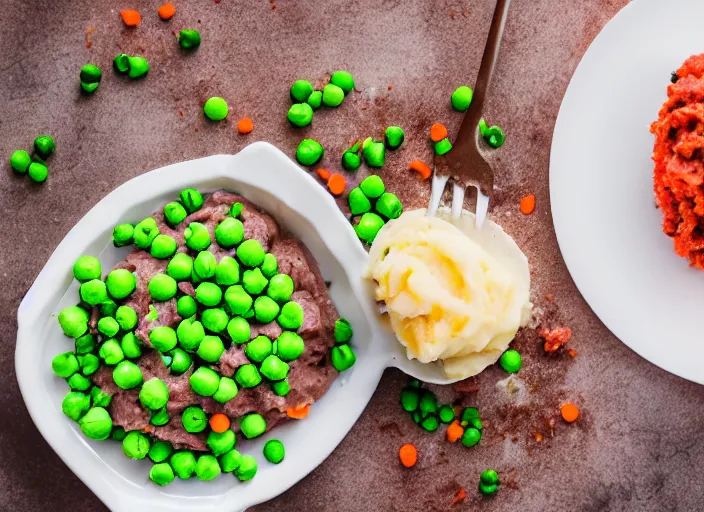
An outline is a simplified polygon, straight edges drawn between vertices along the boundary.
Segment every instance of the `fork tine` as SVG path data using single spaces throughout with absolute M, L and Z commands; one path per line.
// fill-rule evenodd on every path
M 476 227 L 481 229 L 487 214 L 489 203 L 489 197 L 482 193 L 479 187 L 477 187 L 477 195 L 476 218 Z
M 431 195 L 427 215 L 430 216 L 435 216 L 439 207 L 441 198 L 448 180 L 450 176 L 439 176 L 434 171 L 432 178 Z
M 464 187 L 457 184 L 458 183 L 453 183 L 453 193 L 451 215 L 452 220 L 459 219 L 461 215 L 464 201 L 465 191 Z

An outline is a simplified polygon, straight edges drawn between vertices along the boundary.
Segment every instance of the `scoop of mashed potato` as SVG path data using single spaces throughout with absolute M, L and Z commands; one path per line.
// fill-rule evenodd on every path
M 378 234 L 372 246 L 367 276 L 377 282 L 376 299 L 386 304 L 392 327 L 398 339 L 406 348 L 407 356 L 425 363 L 441 362 L 448 378 L 459 379 L 475 375 L 498 360 L 515 336 L 517 330 L 530 319 L 529 278 L 527 259 L 514 242 L 498 225 L 488 221 L 482 230 L 476 230 L 471 214 L 467 213 L 455 225 L 440 217 L 427 217 L 424 210 L 413 210 L 388 223 Z

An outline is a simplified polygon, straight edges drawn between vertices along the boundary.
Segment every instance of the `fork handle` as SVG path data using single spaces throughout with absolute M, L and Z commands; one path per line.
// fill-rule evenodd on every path
M 488 87 L 489 87 L 498 56 L 502 34 L 505 26 L 510 0 L 497 0 L 496 5 L 485 48 L 475 84 L 473 99 L 460 127 L 454 145 L 463 145 L 473 142 L 478 144 L 478 127 L 483 111 L 483 107 Z

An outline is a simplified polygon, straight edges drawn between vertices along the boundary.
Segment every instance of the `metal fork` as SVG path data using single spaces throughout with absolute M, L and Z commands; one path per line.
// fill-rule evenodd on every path
M 472 101 L 460 127 L 452 150 L 444 155 L 436 155 L 434 161 L 435 168 L 432 179 L 431 197 L 427 214 L 432 217 L 436 214 L 447 182 L 451 179 L 453 183 L 452 218 L 457 219 L 461 215 L 466 187 L 472 186 L 477 188 L 476 226 L 481 228 L 487 214 L 489 199 L 493 189 L 493 170 L 480 153 L 480 144 L 487 146 L 480 135 L 479 124 L 481 119 L 484 102 L 498 56 L 501 39 L 506 21 L 510 0 L 497 0 L 493 17 L 476 82 Z

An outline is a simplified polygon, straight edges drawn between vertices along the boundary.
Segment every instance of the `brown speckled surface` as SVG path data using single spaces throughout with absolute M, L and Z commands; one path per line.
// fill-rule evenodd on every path
M 58 510 L 102 510 L 100 502 L 75 478 L 37 433 L 20 398 L 12 366 L 17 305 L 48 257 L 72 225 L 106 193 L 136 175 L 176 161 L 238 150 L 253 140 L 268 140 L 290 154 L 304 134 L 319 138 L 328 150 L 325 165 L 334 170 L 341 150 L 357 137 L 380 134 L 388 123 L 404 127 L 408 141 L 402 150 L 389 154 L 383 176 L 408 208 L 425 205 L 430 187 L 409 175 L 404 166 L 413 159 L 431 160 L 426 135 L 430 123 L 443 120 L 454 133 L 461 118 L 449 109 L 448 98 L 455 85 L 473 82 L 492 10 L 490 1 L 223 1 L 175 2 L 179 12 L 169 24 L 159 21 L 155 13 L 159 2 L 23 2 L 0 0 L 0 151 L 3 161 L 15 148 L 27 148 L 38 133 L 53 134 L 59 149 L 50 162 L 50 180 L 41 188 L 13 175 L 6 163 L 0 164 L 0 313 L 2 321 L 0 391 L 0 509 L 13 511 Z M 605 329 L 577 292 L 560 257 L 551 223 L 548 193 L 548 159 L 554 121 L 568 80 L 590 41 L 627 0 L 587 0 L 579 2 L 513 0 L 500 59 L 485 117 L 506 129 L 508 143 L 490 156 L 496 166 L 496 192 L 490 214 L 503 224 L 529 256 L 534 276 L 533 297 L 544 324 L 572 326 L 576 358 L 543 356 L 534 331 L 526 330 L 517 341 L 526 362 L 521 374 L 530 389 L 519 406 L 506 404 L 493 384 L 505 375 L 494 367 L 478 378 L 479 391 L 464 398 L 480 407 L 486 425 L 483 443 L 471 450 L 443 442 L 441 433 L 425 434 L 398 407 L 398 396 L 406 378 L 397 371 L 387 371 L 364 415 L 329 459 L 291 491 L 256 510 L 447 510 L 457 489 L 466 487 L 469 498 L 456 510 L 637 510 L 701 510 L 704 493 L 700 468 L 704 460 L 704 399 L 699 387 L 663 372 L 635 355 Z M 337 67 L 353 72 L 359 88 L 337 111 L 319 111 L 311 128 L 292 130 L 285 121 L 288 84 L 298 77 L 320 82 Z M 118 51 L 146 54 L 153 68 L 146 81 L 129 82 L 111 72 L 110 61 Z M 88 60 L 100 64 L 105 74 L 98 93 L 90 99 L 78 94 L 77 73 Z M 214 125 L 202 119 L 201 102 L 211 95 L 225 96 L 231 107 L 230 121 Z M 489 466 L 499 470 L 504 483 L 498 495 L 485 501 L 476 493 L 478 474 Z M 196 53 L 179 52 L 171 31 L 186 27 L 200 28 L 204 43 Z M 549 422 L 564 399 L 573 400 L 583 408 L 583 417 L 573 426 Z M 417 443 L 421 461 L 411 472 L 398 467 L 397 450 L 403 442 Z M 138 6 L 145 20 L 135 31 L 123 28 L 117 9 Z M 537 209 L 529 218 L 518 213 L 518 199 L 527 192 L 537 194 Z M 256 131 L 245 137 L 234 134 L 235 121 L 246 114 L 254 118 Z M 92 26 L 92 48 L 86 49 L 85 32 Z M 453 398 L 451 389 L 443 389 L 440 396 Z

